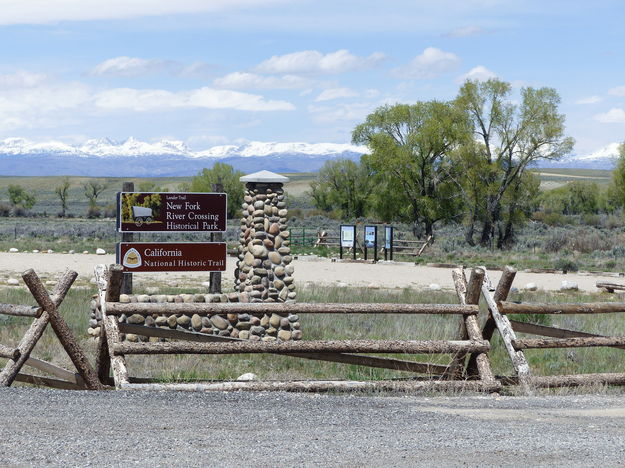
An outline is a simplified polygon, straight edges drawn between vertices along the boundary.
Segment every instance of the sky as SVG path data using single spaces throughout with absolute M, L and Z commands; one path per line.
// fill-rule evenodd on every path
M 577 1 L 493 0 L 374 0 L 0 0 L 0 139 L 18 137 L 36 141 L 57 140 L 76 145 L 93 138 L 109 138 L 120 141 L 132 137 L 147 141 L 180 140 L 196 150 L 251 141 L 350 143 L 352 129 L 380 105 L 435 99 L 452 100 L 465 79 L 499 78 L 511 83 L 516 95 L 523 86 L 556 88 L 562 99 L 560 109 L 566 116 L 567 134 L 576 139 L 576 154 L 588 154 L 625 137 L 625 2 L 616 0 Z

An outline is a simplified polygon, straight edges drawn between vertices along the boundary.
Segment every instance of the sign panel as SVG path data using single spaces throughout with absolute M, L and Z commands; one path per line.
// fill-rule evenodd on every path
M 365 226 L 365 233 L 364 240 L 366 249 L 367 248 L 374 248 L 376 243 L 377 226 Z
M 118 231 L 125 232 L 221 232 L 226 231 L 227 209 L 227 195 L 223 193 L 186 193 L 120 192 L 118 196 Z
M 135 272 L 200 271 L 213 272 L 226 270 L 226 243 L 165 243 L 151 242 L 141 243 L 129 242 L 117 244 L 117 263 L 122 265 L 125 272 Z
M 392 245 L 393 231 L 393 227 L 391 226 L 386 226 L 385 229 L 385 249 L 391 249 Z
M 346 248 L 353 248 L 354 246 L 356 230 L 356 225 L 340 225 L 340 231 L 341 235 L 340 236 L 341 247 Z

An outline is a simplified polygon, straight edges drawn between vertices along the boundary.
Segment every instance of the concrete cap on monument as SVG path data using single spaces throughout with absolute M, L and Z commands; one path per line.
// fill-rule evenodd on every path
M 258 172 L 240 177 L 240 181 L 246 183 L 281 183 L 283 184 L 288 182 L 290 178 L 265 170 L 263 170 Z

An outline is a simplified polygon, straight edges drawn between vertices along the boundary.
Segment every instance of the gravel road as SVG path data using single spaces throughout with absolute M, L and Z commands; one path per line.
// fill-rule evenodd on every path
M 590 466 L 622 466 L 625 461 L 625 398 L 612 396 L 525 397 L 482 397 L 352 396 L 264 393 L 104 392 L 77 392 L 22 388 L 0 390 L 0 465 L 101 466 L 389 466 Z

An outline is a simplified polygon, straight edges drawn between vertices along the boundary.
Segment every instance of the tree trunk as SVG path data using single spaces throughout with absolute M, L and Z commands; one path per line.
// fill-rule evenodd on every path
M 417 220 L 413 221 L 412 231 L 413 235 L 417 238 L 421 238 L 423 234 L 423 227 L 421 223 Z
M 426 222 L 425 220 L 425 237 L 433 236 L 433 227 L 434 223 L 431 221 L 427 220 Z
M 490 246 L 493 233 L 493 226 L 490 220 L 486 219 L 483 224 L 482 229 L 480 240 L 480 245 L 484 247 L 488 247 Z

